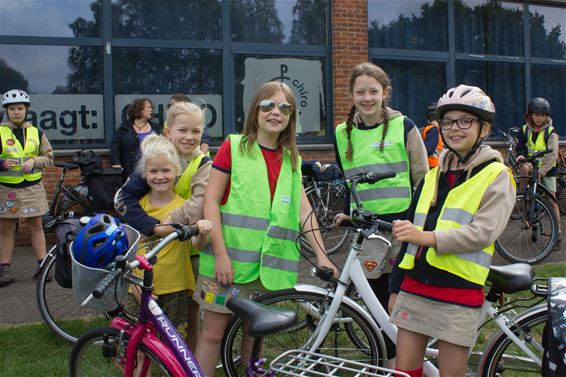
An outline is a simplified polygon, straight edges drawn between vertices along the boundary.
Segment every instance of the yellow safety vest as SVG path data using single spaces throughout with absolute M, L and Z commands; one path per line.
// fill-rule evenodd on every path
M 493 162 L 462 184 L 450 190 L 439 215 L 435 230 L 456 229 L 471 223 L 487 188 L 501 172 L 506 166 L 498 162 Z M 495 246 L 491 244 L 480 250 L 462 253 L 458 252 L 438 254 L 433 247 L 429 247 L 426 253 L 426 260 L 431 266 L 451 273 L 470 282 L 483 286 L 488 275 Z M 436 187 L 436 167 L 427 173 L 417 205 L 413 222 L 418 229 L 423 230 Z M 419 247 L 408 243 L 407 251 L 398 267 L 409 270 L 414 267 L 416 253 Z
M 531 134 L 533 132 L 531 128 L 524 124 L 523 128 L 523 132 L 527 140 L 528 157 L 532 155 L 536 152 L 548 149 L 547 142 L 549 136 L 555 129 L 551 126 L 547 127 L 541 130 L 537 136 L 535 143 L 532 140 Z M 539 166 L 542 162 L 542 157 L 538 159 Z M 553 166 L 556 166 L 556 162 L 555 162 Z
M 40 145 L 39 132 L 36 127 L 28 127 L 24 128 L 25 140 L 25 146 L 23 147 L 8 125 L 0 125 L 0 137 L 2 145 L 2 152 L 0 158 L 7 159 L 19 159 L 18 165 L 12 169 L 0 171 L 0 183 L 17 184 L 25 181 L 35 181 L 41 179 L 41 169 L 33 168 L 31 172 L 23 172 L 22 167 L 23 163 L 28 160 L 39 156 Z
M 198 169 L 202 160 L 206 156 L 201 153 L 200 155 L 191 160 L 176 184 L 175 183 L 174 190 L 175 192 L 184 199 L 187 200 L 192 196 L 191 183 L 194 175 Z M 190 256 L 199 255 L 199 250 L 195 248 L 190 241 Z
M 335 132 L 338 150 L 343 168 L 345 177 L 349 178 L 359 173 L 395 171 L 396 177 L 382 180 L 374 184 L 359 184 L 357 188 L 358 194 L 363 202 L 364 207 L 378 214 L 389 214 L 402 212 L 407 210 L 410 204 L 412 196 L 412 189 L 410 175 L 410 166 L 404 139 L 404 115 L 389 120 L 383 153 L 379 150 L 384 126 L 366 130 L 360 130 L 353 128 L 351 132 L 351 143 L 355 147 L 352 160 L 345 158 L 348 145 L 348 139 L 346 131 L 346 122 L 338 125 Z M 351 209 L 356 205 L 351 199 Z
M 299 168 L 293 171 L 290 152 L 284 150 L 282 156 L 282 165 L 273 199 L 271 197 L 266 166 L 260 149 L 256 142 L 252 149 L 252 157 L 240 149 L 242 135 L 230 135 L 230 142 L 232 166 L 230 180 L 230 193 L 226 203 L 220 206 L 224 241 L 235 272 L 234 283 L 249 283 L 260 278 L 264 287 L 270 290 L 278 290 L 293 287 L 296 283 L 300 255 L 295 244 L 300 232 L 300 206 L 302 194 L 302 176 Z M 200 273 L 209 277 L 214 277 L 214 255 L 210 244 L 201 252 Z

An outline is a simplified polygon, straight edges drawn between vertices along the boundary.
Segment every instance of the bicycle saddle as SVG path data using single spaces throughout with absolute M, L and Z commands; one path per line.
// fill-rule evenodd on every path
M 227 302 L 226 307 L 241 317 L 244 321 L 248 323 L 248 335 L 252 337 L 257 337 L 266 336 L 289 328 L 297 323 L 297 316 L 295 312 L 288 310 L 278 310 L 272 307 L 266 306 L 245 298 L 233 298 Z
M 534 275 L 534 270 L 531 265 L 523 263 L 518 263 L 514 264 L 501 266 L 491 266 L 487 280 L 491 283 L 491 286 L 501 289 L 505 293 L 513 293 L 530 289 Z

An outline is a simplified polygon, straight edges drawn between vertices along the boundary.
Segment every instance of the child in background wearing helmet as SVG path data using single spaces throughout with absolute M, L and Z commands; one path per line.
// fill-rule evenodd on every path
M 309 242 L 316 254 L 318 265 L 332 267 L 331 263 L 326 255 L 316 220 L 302 186 L 301 163 L 295 138 L 297 120 L 296 101 L 292 91 L 286 84 L 279 82 L 269 82 L 262 85 L 251 100 L 242 134 L 229 136 L 216 155 L 205 195 L 204 211 L 205 217 L 213 222 L 210 247 L 201 251 L 200 273 L 194 298 L 204 307 L 204 319 L 195 354 L 206 376 L 213 376 L 219 355 L 222 338 L 232 312 L 224 306 L 227 300 L 234 296 L 248 297 L 259 291 L 284 289 L 293 287 L 296 281 L 300 255 L 294 244 L 302 227 Z M 251 349 L 242 349 L 241 365 L 245 368 Z
M 442 137 L 446 148 L 440 156 L 438 166 L 429 172 L 416 190 L 409 212 L 410 220 L 394 221 L 393 236 L 403 244 L 391 277 L 390 321 L 398 326 L 397 345 L 397 369 L 414 376 L 422 376 L 424 355 L 429 337 L 438 338 L 439 348 L 438 364 L 441 376 L 464 377 L 470 348 L 475 344 L 478 326 L 481 322 L 480 312 L 484 299 L 483 287 L 488 273 L 494 249 L 493 243 L 504 229 L 515 202 L 515 185 L 511 172 L 504 164 L 500 153 L 481 143 L 491 130 L 491 123 L 495 117 L 495 108 L 490 98 L 480 88 L 461 85 L 448 91 L 438 100 L 437 115 Z
M 180 102 L 169 108 L 167 115 L 167 121 L 169 125 L 165 131 L 165 135 L 175 147 L 181 159 L 181 169 L 182 173 L 175 185 L 175 192 L 185 199 L 183 205 L 172 210 L 167 218 L 159 219 L 149 215 L 141 208 L 139 202 L 141 198 L 149 192 L 150 188 L 145 179 L 137 171 L 132 174 L 117 195 L 115 206 L 117 211 L 122 215 L 124 221 L 148 237 L 153 235 L 164 236 L 174 231 L 172 227 L 163 225 L 170 223 L 180 223 L 190 225 L 203 218 L 203 205 L 204 193 L 208 180 L 212 163 L 210 158 L 203 154 L 199 147 L 204 125 L 204 114 L 199 106 L 192 103 Z M 190 302 L 189 323 L 197 323 L 199 316 L 199 308 L 195 301 L 191 298 Z M 197 248 L 191 247 L 191 263 L 195 279 L 198 274 L 199 252 Z M 195 327 L 187 342 L 191 349 L 195 349 L 198 329 Z
M 41 169 L 53 165 L 53 150 L 45 134 L 26 120 L 28 110 L 31 103 L 29 95 L 22 90 L 14 89 L 5 93 L 2 98 L 2 105 L 6 112 L 8 123 L 0 125 L 0 287 L 10 284 L 15 279 L 10 268 L 15 239 L 15 233 L 18 219 L 25 218 L 29 226 L 31 243 L 36 255 L 38 266 L 33 276 L 35 280 L 39 275 L 39 267 L 46 254 L 46 245 L 42 222 L 42 217 L 48 210 L 47 196 L 41 180 Z
M 195 339 L 198 323 L 189 323 L 189 301 L 194 291 L 195 281 L 191 265 L 189 241 L 176 241 L 172 242 L 159 253 L 158 263 L 154 265 L 154 287 L 153 292 L 157 297 L 162 308 L 172 323 L 186 339 Z M 137 171 L 146 181 L 150 188 L 150 192 L 140 199 L 140 206 L 148 215 L 160 220 L 166 219 L 170 212 L 184 205 L 185 199 L 175 192 L 174 187 L 181 173 L 181 160 L 174 145 L 166 137 L 153 135 L 146 138 L 141 144 L 142 156 L 137 167 Z M 196 248 L 202 248 L 206 243 L 212 224 L 207 220 L 199 220 L 195 223 L 199 229 L 199 234 L 190 240 Z M 148 251 L 143 248 L 144 244 L 155 241 L 151 238 L 141 243 L 138 255 L 143 255 Z M 136 300 L 141 297 L 137 287 L 133 287 Z M 139 276 L 143 276 L 143 272 L 135 271 Z M 191 337 L 186 336 L 192 333 Z
M 337 126 L 335 132 L 335 152 L 337 163 L 347 178 L 361 172 L 378 171 L 376 172 L 395 171 L 397 177 L 383 180 L 374 184 L 361 184 L 356 187 L 360 190 L 364 207 L 380 215 L 381 220 L 391 221 L 406 218 L 413 190 L 428 171 L 427 155 L 420 133 L 412 120 L 387 106 L 392 90 L 389 78 L 381 68 L 371 63 L 363 63 L 354 67 L 350 80 L 349 87 L 353 102 L 347 121 Z M 386 309 L 389 297 L 388 289 L 390 271 L 401 244 L 393 241 L 391 249 L 380 240 L 366 240 L 360 258 L 365 275 L 380 302 Z M 351 207 L 355 204 L 348 201 L 343 214 L 338 214 L 334 220 L 337 225 L 349 218 Z M 386 336 L 386 341 L 389 365 L 394 364 L 395 344 Z M 384 259 L 387 260 L 384 270 L 380 268 Z M 390 232 L 383 232 L 387 238 L 392 239 Z
M 427 123 L 423 129 L 422 136 L 428 156 L 428 163 L 430 168 L 438 166 L 438 158 L 443 149 L 443 144 L 442 140 L 436 119 L 436 102 L 429 103 L 429 105 L 425 114 L 426 115 Z
M 524 162 L 525 157 L 530 155 L 535 151 L 552 149 L 552 152 L 544 155 L 539 162 L 539 178 L 542 184 L 555 196 L 556 190 L 556 176 L 554 176 L 555 167 L 557 162 L 559 147 L 559 137 L 553 125 L 550 116 L 550 104 L 546 99 L 538 97 L 531 100 L 528 105 L 527 113 L 524 118 L 526 122 L 518 136 L 518 142 L 515 150 L 517 163 L 520 163 L 520 176 L 527 176 L 531 174 L 532 170 L 532 164 Z M 559 208 L 556 202 L 550 200 L 549 203 L 553 206 L 560 228 L 560 213 Z M 559 236 L 558 240 L 561 241 L 561 233 L 559 228 Z

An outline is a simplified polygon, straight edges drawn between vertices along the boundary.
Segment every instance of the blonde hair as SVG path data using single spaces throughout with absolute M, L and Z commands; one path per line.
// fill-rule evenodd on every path
M 257 139 L 257 131 L 259 126 L 258 121 L 259 107 L 259 103 L 263 100 L 271 98 L 279 92 L 283 92 L 287 102 L 291 105 L 294 111 L 289 116 L 289 121 L 287 126 L 279 135 L 277 141 L 277 148 L 281 147 L 290 152 L 292 165 L 293 170 L 297 169 L 299 152 L 296 142 L 296 135 L 297 118 L 296 111 L 297 107 L 295 97 L 291 89 L 285 83 L 272 81 L 265 83 L 260 87 L 252 99 L 250 103 L 247 116 L 242 133 L 244 135 L 243 140 L 240 146 L 242 150 L 251 155 L 251 148 L 253 144 Z
M 349 83 L 349 89 L 351 94 L 353 91 L 356 79 L 361 76 L 368 76 L 373 78 L 382 85 L 384 92 L 388 87 L 391 91 L 391 83 L 389 77 L 382 68 L 370 62 L 366 62 L 357 65 L 353 68 Z M 351 132 L 353 128 L 353 119 L 356 112 L 356 106 L 352 104 L 346 123 L 346 131 L 348 139 L 348 145 L 346 153 L 346 158 L 351 161 L 353 156 L 353 146 L 351 142 Z M 381 107 L 384 127 L 380 144 L 380 151 L 383 151 L 385 137 L 388 130 L 388 117 L 386 109 L 387 103 L 384 97 Z
M 201 130 L 204 126 L 204 113 L 201 108 L 197 105 L 193 103 L 189 102 L 177 102 L 169 108 L 167 115 L 167 124 L 169 128 L 173 126 L 176 118 L 180 115 L 195 115 L 199 118 L 199 122 L 201 126 Z
M 177 175 L 180 175 L 181 171 L 181 160 L 175 147 L 165 136 L 150 135 L 145 138 L 141 144 L 142 157 L 139 161 L 136 170 L 140 173 L 142 177 L 146 177 L 146 168 L 147 160 L 157 158 L 164 155 L 170 163 L 177 169 Z

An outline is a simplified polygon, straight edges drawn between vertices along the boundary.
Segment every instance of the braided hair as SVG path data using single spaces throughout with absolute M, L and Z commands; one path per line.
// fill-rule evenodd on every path
M 382 68 L 370 62 L 366 62 L 357 65 L 353 68 L 349 83 L 350 94 L 354 92 L 353 91 L 356 79 L 361 76 L 367 76 L 372 77 L 381 84 L 384 90 L 387 88 L 391 88 L 391 83 L 389 77 Z M 353 146 L 351 142 L 351 134 L 354 124 L 353 120 L 356 112 L 356 106 L 352 105 L 351 109 L 350 109 L 346 123 L 346 130 L 348 141 L 348 145 L 346 153 L 346 157 L 350 162 L 353 157 Z M 383 99 L 381 108 L 383 119 L 383 131 L 380 146 L 380 151 L 383 152 L 385 139 L 388 129 L 388 116 L 386 99 Z

